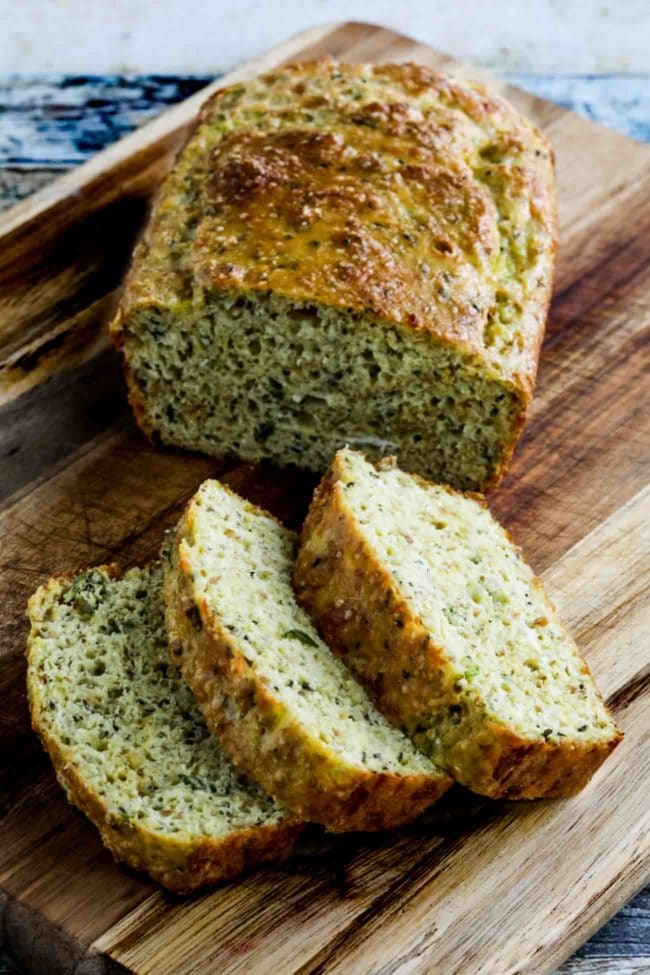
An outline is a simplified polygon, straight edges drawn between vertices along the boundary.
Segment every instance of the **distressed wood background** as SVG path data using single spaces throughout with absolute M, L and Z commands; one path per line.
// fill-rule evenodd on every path
M 156 76 L 136 77 L 104 77 L 41 75 L 0 76 L 0 208 L 5 208 L 47 183 L 64 170 L 76 165 L 172 104 L 186 98 L 213 79 L 205 76 L 177 77 Z M 650 142 L 650 77 L 510 75 L 512 82 L 620 130 L 633 137 Z M 620 975 L 650 972 L 650 888 L 645 889 L 562 967 L 562 975 L 585 973 Z M 28 477 L 23 460 L 12 463 L 13 437 L 29 438 L 29 430 L 5 431 L 1 462 L 6 471 L 11 468 L 12 488 L 20 487 L 21 478 Z M 10 960 L 0 954 L 0 972 L 14 973 Z

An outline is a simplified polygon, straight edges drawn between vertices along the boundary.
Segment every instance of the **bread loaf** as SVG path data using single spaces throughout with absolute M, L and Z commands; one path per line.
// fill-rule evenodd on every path
M 232 453 L 250 461 L 262 458 L 322 471 L 344 443 L 362 447 L 372 458 L 398 451 L 403 467 L 462 488 L 484 487 L 500 480 L 522 427 L 534 384 L 551 284 L 556 225 L 552 153 L 543 136 L 502 98 L 479 85 L 444 77 L 417 65 L 344 65 L 328 61 L 286 67 L 218 92 L 205 105 L 196 128 L 158 196 L 149 225 L 136 251 L 112 334 L 124 355 L 133 407 L 141 427 L 160 442 L 216 455 Z
M 294 577 L 298 598 L 311 613 L 328 643 L 362 680 L 384 715 L 411 735 L 416 744 L 464 785 L 485 795 L 515 798 L 569 795 L 582 787 L 622 737 L 598 694 L 586 664 L 540 583 L 481 499 L 434 485 L 385 463 L 377 469 L 355 451 L 341 450 L 318 488 L 304 527 Z

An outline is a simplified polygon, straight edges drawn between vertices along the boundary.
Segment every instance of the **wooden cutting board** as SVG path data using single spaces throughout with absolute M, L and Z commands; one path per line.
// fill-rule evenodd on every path
M 156 555 L 162 533 L 203 478 L 216 472 L 296 525 L 304 513 L 313 479 L 267 468 L 238 467 L 157 450 L 145 442 L 130 419 L 116 356 L 107 349 L 104 329 L 151 191 L 167 169 L 205 93 L 198 94 L 13 209 L 0 220 L 0 456 L 1 728 L 0 873 L 3 937 L 33 973 L 130 971 L 155 975 L 286 975 L 310 973 L 357 975 L 550 973 L 648 879 L 650 820 L 650 640 L 650 491 L 650 412 L 647 343 L 650 314 L 650 150 L 521 91 L 498 85 L 548 133 L 556 149 L 561 209 L 561 246 L 555 294 L 530 423 L 509 477 L 489 501 L 546 582 L 583 649 L 627 737 L 586 790 L 571 801 L 506 804 L 473 798 L 458 788 L 414 826 L 392 834 L 327 837 L 314 829 L 290 860 L 198 897 L 179 900 L 112 862 L 89 823 L 66 803 L 28 723 L 24 686 L 25 604 L 29 594 L 52 573 L 99 562 L 139 563 Z M 480 74 L 391 31 L 362 24 L 346 24 L 304 33 L 228 77 L 230 82 L 287 60 L 331 54 L 349 60 L 414 60 L 461 74 Z

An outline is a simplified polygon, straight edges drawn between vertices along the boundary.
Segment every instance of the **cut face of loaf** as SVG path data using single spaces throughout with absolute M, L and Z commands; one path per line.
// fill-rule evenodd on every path
M 430 484 L 387 463 L 376 468 L 355 451 L 342 450 L 318 488 L 304 527 L 294 577 L 298 600 L 308 608 L 328 643 L 362 680 L 384 715 L 408 732 L 419 747 L 461 782 L 478 793 L 511 798 L 569 795 L 582 787 L 621 738 L 599 694 L 586 664 L 543 589 L 482 500 Z
M 254 863 L 279 857 L 289 851 L 301 824 L 236 770 L 217 741 L 211 736 L 188 689 L 169 660 L 162 599 L 162 575 L 159 565 L 120 574 L 115 567 L 93 569 L 71 578 L 54 578 L 30 599 L 31 632 L 28 644 L 28 693 L 33 726 L 52 759 L 59 780 L 69 798 L 94 822 L 115 858 L 149 874 L 166 887 L 180 894 L 232 877 Z
M 551 284 L 556 225 L 552 153 L 543 136 L 499 96 L 478 85 L 446 78 L 416 65 L 346 66 L 330 61 L 288 67 L 217 93 L 205 106 L 196 129 L 159 194 L 145 236 L 136 251 L 112 334 L 125 359 L 132 403 L 142 429 L 162 442 L 215 455 L 234 453 L 249 461 L 264 458 L 322 471 L 340 446 L 357 444 L 374 457 L 398 451 L 404 467 L 463 488 L 485 487 L 501 477 L 523 424 L 534 383 Z
M 208 724 L 236 763 L 274 797 L 302 818 L 322 823 L 332 830 L 384 829 L 412 820 L 448 788 L 451 780 L 415 749 L 409 738 L 386 722 L 345 666 L 326 647 L 304 610 L 296 604 L 290 581 L 297 538 L 273 518 L 214 481 L 206 481 L 188 505 L 173 542 L 165 551 L 165 597 L 172 650 Z

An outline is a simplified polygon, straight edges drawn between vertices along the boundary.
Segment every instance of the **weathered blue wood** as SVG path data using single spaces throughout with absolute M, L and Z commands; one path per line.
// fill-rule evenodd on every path
M 97 152 L 158 114 L 167 107 L 188 97 L 213 79 L 209 76 L 170 78 L 154 76 L 129 77 L 111 76 L 75 76 L 47 74 L 43 75 L 0 75 L 0 167 L 44 167 L 62 169 L 81 164 Z
M 619 131 L 639 141 L 650 142 L 650 74 L 618 75 L 550 75 L 521 73 L 505 75 L 512 83 L 530 91 L 542 98 L 555 102 L 592 120 Z
M 583 959 L 604 957 L 648 957 L 647 973 L 650 973 L 650 885 L 642 891 L 605 925 L 577 952 L 575 957 Z
M 171 105 L 184 99 L 211 81 L 214 76 L 135 76 L 0 75 L 0 207 L 26 194 L 61 170 L 77 165 Z M 650 142 L 650 75 L 602 76 L 508 74 L 508 80 L 539 95 L 640 140 Z M 591 971 L 602 973 L 650 972 L 650 885 L 627 905 L 585 944 L 562 971 L 585 974 Z M 17 975 L 9 960 L 0 953 L 0 975 Z M 596 959 L 609 958 L 606 968 L 596 965 Z M 636 960 L 634 966 L 625 967 L 624 959 Z

